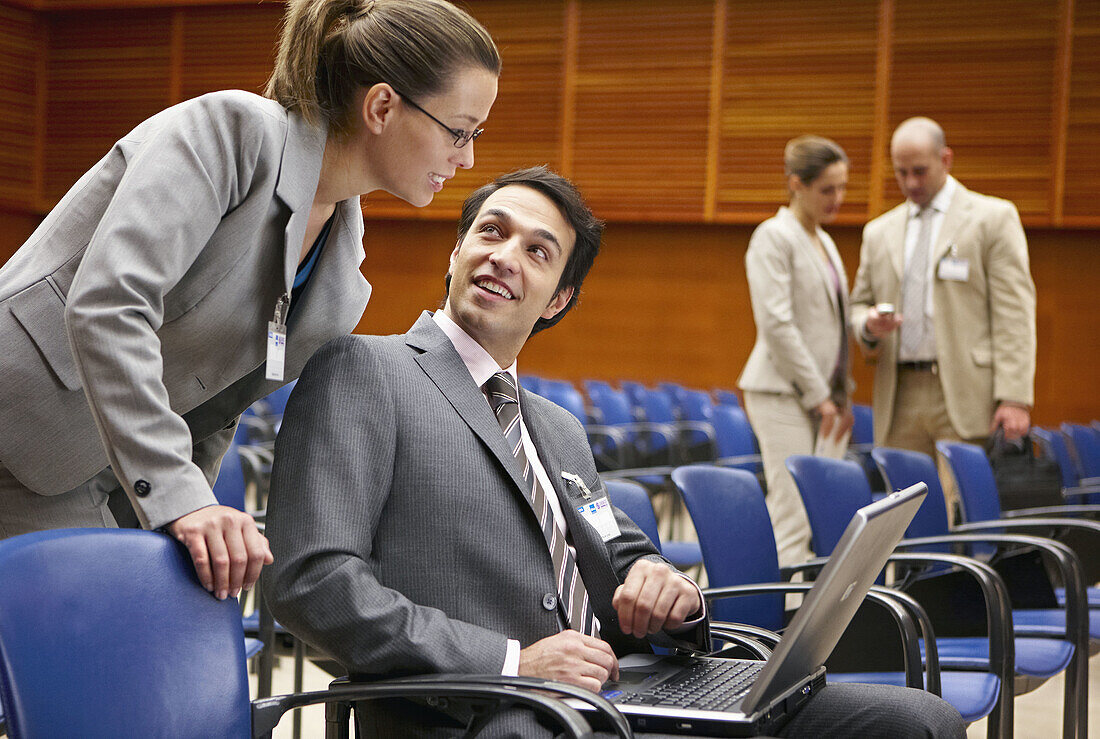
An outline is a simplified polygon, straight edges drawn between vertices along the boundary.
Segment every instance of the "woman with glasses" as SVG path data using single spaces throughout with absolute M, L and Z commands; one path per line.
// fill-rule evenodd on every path
M 781 566 L 797 564 L 811 557 L 809 524 L 798 491 L 784 464 L 788 455 L 817 453 L 837 457 L 843 456 L 852 423 L 847 323 L 847 278 L 834 242 L 821 227 L 835 220 L 846 192 L 849 160 L 841 147 L 831 140 L 815 136 L 800 136 L 788 142 L 783 156 L 790 203 L 754 230 L 746 255 L 746 268 L 757 335 L 756 342 L 740 377 L 746 411 L 760 444 L 768 492 L 766 500 L 773 526 Z
M 0 273 L 0 538 L 45 528 L 116 525 L 106 503 L 111 490 L 122 487 L 145 528 L 165 530 L 188 546 L 202 584 L 221 599 L 253 585 L 271 552 L 249 515 L 218 504 L 210 488 L 240 415 L 251 403 L 296 377 L 312 352 L 328 340 L 355 329 L 371 290 L 361 273 L 364 228 L 359 196 L 381 189 L 419 207 L 428 205 L 458 168 L 472 167 L 474 141 L 495 99 L 501 59 L 489 34 L 469 14 L 442 0 L 290 0 L 266 96 L 234 91 L 213 93 L 176 105 L 137 125 L 74 185 Z

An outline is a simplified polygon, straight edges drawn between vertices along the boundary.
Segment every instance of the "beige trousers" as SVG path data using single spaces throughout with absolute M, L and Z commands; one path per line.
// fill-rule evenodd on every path
M 948 521 L 955 523 L 954 509 L 958 500 L 957 486 L 946 459 L 937 453 L 935 446 L 936 441 L 965 441 L 982 444 L 985 439 L 964 439 L 957 433 L 950 420 L 942 387 L 938 374 L 931 370 L 918 370 L 899 366 L 893 416 L 885 441 L 887 447 L 911 450 L 926 454 L 936 459 L 947 508 Z
M 815 436 L 813 421 L 792 395 L 744 391 L 745 409 L 760 446 L 767 488 L 766 502 L 772 523 L 780 566 L 794 565 L 811 558 L 813 554 L 810 548 L 811 531 L 803 503 L 794 481 L 784 464 L 788 456 L 798 454 L 814 454 Z

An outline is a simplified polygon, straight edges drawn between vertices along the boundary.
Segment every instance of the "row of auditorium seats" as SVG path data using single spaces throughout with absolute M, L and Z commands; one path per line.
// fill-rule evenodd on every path
M 917 623 L 927 618 L 935 637 L 919 643 L 927 676 L 919 685 L 935 688 L 971 722 L 988 715 L 988 736 L 1013 736 L 1013 695 L 1031 690 L 1053 676 L 1065 672 L 1064 736 L 1087 736 L 1087 657 L 1100 646 L 1100 617 L 1095 588 L 1083 589 L 1097 580 L 1095 555 L 1100 527 L 1094 520 L 1100 506 L 1078 506 L 1011 512 L 1002 518 L 993 474 L 983 450 L 966 444 L 943 444 L 940 450 L 951 463 L 967 521 L 950 531 L 934 461 L 924 454 L 877 448 L 871 456 L 892 489 L 924 481 L 930 491 L 893 560 L 893 586 L 916 598 Z M 750 474 L 713 465 L 694 465 L 675 469 L 671 475 L 684 498 L 697 530 L 709 584 L 708 599 L 749 592 L 758 594 L 742 603 L 713 602 L 712 617 L 782 629 L 783 586 L 762 584 L 780 579 L 773 540 L 760 486 Z M 871 502 L 872 493 L 863 470 L 855 462 L 793 456 L 787 463 L 803 497 L 813 530 L 813 550 L 820 557 L 827 557 L 856 509 Z M 913 684 L 913 659 L 898 664 L 889 654 L 866 649 L 870 634 L 889 634 L 890 624 L 872 629 L 873 616 L 862 612 L 830 660 L 830 679 Z M 614 500 L 656 541 L 660 539 L 646 489 L 629 482 L 611 479 L 607 485 Z M 1059 545 L 1038 536 L 1056 537 L 1074 546 L 1077 558 Z M 937 662 L 942 669 L 937 680 L 933 668 Z M 797 567 L 782 572 L 788 578 Z

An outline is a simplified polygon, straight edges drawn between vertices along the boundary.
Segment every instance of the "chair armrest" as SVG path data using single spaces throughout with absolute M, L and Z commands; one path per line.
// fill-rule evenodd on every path
M 627 455 L 629 444 L 625 432 L 617 427 L 599 424 L 587 424 L 585 428 L 589 444 L 597 458 L 607 467 L 613 469 L 622 469 L 629 466 Z M 600 444 L 604 439 L 606 443 Z
M 738 455 L 718 458 L 714 463 L 724 467 L 739 467 L 743 465 L 762 465 L 762 457 L 758 454 L 750 454 L 748 455 Z
M 908 687 L 924 688 L 924 681 L 921 672 L 921 659 L 917 631 L 913 620 L 907 609 L 890 595 L 878 590 L 870 590 L 865 599 L 886 609 L 893 618 L 898 627 L 902 642 L 904 667 L 906 675 L 906 683 Z M 708 601 L 727 597 L 736 597 L 769 593 L 780 593 L 807 592 L 814 587 L 814 583 L 760 583 L 753 584 L 702 589 L 703 595 Z
M 1040 516 L 1040 517 L 1002 519 L 972 522 L 958 525 L 952 529 L 952 534 L 963 534 L 1012 530 L 1033 530 L 1037 529 L 1047 531 L 1062 529 L 1072 529 L 1080 531 L 1087 531 L 1100 534 L 1100 522 L 1073 518 Z
M 949 564 L 974 577 L 983 595 L 988 625 L 990 669 L 999 677 L 1001 685 L 998 701 L 1000 705 L 1000 722 L 1002 727 L 1013 727 L 1013 718 L 1015 672 L 1015 645 L 1010 608 L 1006 586 L 998 573 L 987 564 L 971 558 L 953 554 L 896 552 L 889 557 L 888 562 L 900 564 L 922 565 Z
M 672 470 L 676 468 L 673 466 L 666 465 L 664 466 L 659 466 L 640 468 L 632 468 L 606 471 L 600 473 L 600 477 L 606 480 L 619 479 L 632 479 L 646 477 L 659 476 L 670 477 Z
M 590 691 L 562 683 L 538 678 L 470 675 L 422 675 L 375 682 L 359 682 L 330 686 L 328 690 L 284 695 L 258 699 L 252 703 L 253 737 L 269 737 L 283 714 L 292 709 L 319 703 L 343 703 L 386 698 L 433 697 L 461 698 L 507 705 L 523 705 L 550 716 L 564 727 L 568 735 L 580 739 L 592 737 L 591 728 L 579 712 L 558 698 L 544 695 L 549 692 L 586 702 L 606 718 L 618 736 L 628 739 L 633 736 L 627 721 L 612 704 Z
M 770 658 L 775 645 L 779 642 L 780 636 L 774 632 L 752 625 L 728 622 L 710 622 L 710 632 L 713 637 L 726 641 L 735 643 L 755 654 L 757 658 L 765 661 Z M 765 642 L 771 646 L 767 646 L 761 642 Z M 716 657 L 718 652 L 711 655 Z
M 939 543 L 977 543 L 1033 547 L 1045 553 L 1057 564 L 1066 593 L 1066 638 L 1072 642 L 1078 655 L 1087 655 L 1089 644 L 1089 617 L 1086 590 L 1080 560 L 1070 548 L 1060 542 L 1042 537 L 1014 534 L 999 535 L 959 533 L 945 536 L 919 538 L 902 540 L 898 548 Z M 1007 623 L 1011 629 L 1011 613 L 1009 609 Z M 996 521 L 990 524 L 1002 524 L 1015 522 Z M 1005 604 L 1010 609 L 1006 591 Z M 1003 589 L 1005 584 L 997 577 Z M 956 555 L 937 555 L 941 557 Z
M 1064 505 L 1037 507 L 1002 511 L 1002 517 L 1014 519 L 1029 517 L 1066 517 L 1073 514 L 1100 514 L 1100 504 L 1068 504 Z
M 871 590 L 881 592 L 893 598 L 909 610 L 911 616 L 919 627 L 925 642 L 925 649 L 924 660 L 925 668 L 926 690 L 938 696 L 942 696 L 940 669 L 938 657 L 938 647 L 930 617 L 926 611 L 917 600 L 904 591 L 883 586 L 873 585 Z

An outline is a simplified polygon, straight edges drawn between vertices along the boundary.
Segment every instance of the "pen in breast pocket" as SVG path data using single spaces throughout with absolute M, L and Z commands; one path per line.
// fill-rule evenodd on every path
M 576 486 L 581 492 L 583 497 L 586 499 L 591 499 L 591 492 L 581 477 L 573 473 L 562 471 L 561 475 L 562 478 Z

